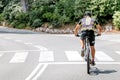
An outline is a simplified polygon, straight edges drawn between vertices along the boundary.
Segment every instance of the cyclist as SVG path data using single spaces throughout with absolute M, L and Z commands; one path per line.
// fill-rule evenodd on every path
M 101 35 L 101 30 L 102 30 L 100 25 L 99 24 L 95 19 L 91 18 L 91 13 L 88 11 L 86 11 L 84 15 L 84 19 L 83 17 L 76 26 L 74 30 L 75 37 L 76 36 L 78 36 L 79 28 L 81 32 L 80 41 L 82 50 L 81 48 L 81 56 L 84 57 L 84 42 L 83 41 L 85 36 L 88 35 L 89 37 L 90 45 L 91 53 L 92 57 L 91 64 L 92 65 L 94 66 L 95 64 L 95 60 L 94 62 L 95 56 L 95 46 L 94 48 L 95 40 L 94 27 L 96 27 L 98 31 L 98 35 Z

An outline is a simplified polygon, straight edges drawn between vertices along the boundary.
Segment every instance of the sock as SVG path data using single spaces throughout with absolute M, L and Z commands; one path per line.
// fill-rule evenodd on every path
M 83 49 L 82 47 L 81 51 L 85 50 Z

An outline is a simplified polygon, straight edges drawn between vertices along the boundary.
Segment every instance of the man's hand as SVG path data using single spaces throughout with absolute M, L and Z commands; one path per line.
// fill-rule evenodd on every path
M 102 35 L 98 33 L 96 36 L 100 36 Z
M 77 35 L 74 36 L 79 37 L 78 33 Z
M 101 36 L 102 29 L 100 25 L 99 24 L 97 25 L 96 26 L 98 30 L 98 34 L 100 35 L 97 36 Z

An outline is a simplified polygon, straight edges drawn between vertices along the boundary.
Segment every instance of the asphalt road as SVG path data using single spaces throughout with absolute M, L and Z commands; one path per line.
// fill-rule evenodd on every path
M 96 45 L 96 66 L 92 67 L 91 69 L 91 73 L 89 76 L 86 72 L 86 63 L 83 58 L 79 55 L 80 50 L 80 46 L 79 39 L 72 34 L 65 34 L 67 35 L 59 34 L 31 34 L 33 33 L 26 34 L 22 34 L 10 33 L 6 34 L 2 33 L 1 35 L 0 33 L 0 80 L 119 80 L 120 72 L 120 34 L 110 34 L 112 35 L 106 34 L 108 35 L 104 34 L 100 37 L 97 37 L 95 47 Z

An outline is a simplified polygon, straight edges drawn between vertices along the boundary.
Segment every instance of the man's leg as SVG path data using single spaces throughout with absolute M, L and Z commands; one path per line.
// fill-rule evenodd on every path
M 84 57 L 84 40 L 80 39 L 81 49 L 81 56 Z
M 91 50 L 92 60 L 93 62 L 95 58 L 95 47 L 93 46 L 91 46 Z
M 91 30 L 89 35 L 90 39 L 89 37 L 91 51 L 92 59 L 91 64 L 94 65 L 95 65 L 95 60 L 94 62 L 95 56 L 95 47 L 94 46 L 95 42 L 95 38 L 94 31 Z
M 80 39 L 81 49 L 84 49 L 84 40 Z
M 95 60 L 94 62 L 95 56 L 95 47 L 93 46 L 91 46 L 91 51 L 92 59 L 91 63 L 94 67 L 95 64 Z
M 86 32 L 82 32 L 81 35 L 80 43 L 81 45 L 81 56 L 84 57 L 84 38 L 86 34 Z

